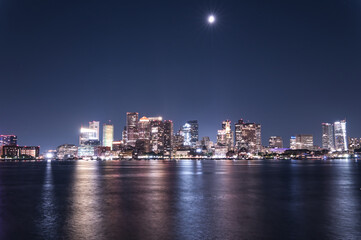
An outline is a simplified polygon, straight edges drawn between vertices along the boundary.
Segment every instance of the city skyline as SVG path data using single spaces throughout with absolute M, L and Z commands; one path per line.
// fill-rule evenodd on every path
M 104 141 L 104 126 L 111 126 L 112 130 L 111 138 L 115 141 L 122 140 L 125 129 L 127 129 L 127 122 L 123 125 L 110 120 L 103 122 L 96 120 L 92 120 L 87 123 L 89 123 L 89 127 L 86 127 L 86 124 L 81 124 L 80 131 L 78 127 L 76 133 L 68 133 L 71 135 L 75 135 L 75 140 L 71 142 L 61 142 L 58 144 L 47 144 L 55 147 L 47 148 L 38 144 L 26 144 L 21 140 L 21 136 L 18 141 L 20 145 L 36 146 L 40 146 L 43 153 L 54 149 L 63 144 L 69 144 L 82 145 L 81 140 L 82 134 L 86 134 L 88 139 L 98 141 L 102 146 Z M 314 133 L 298 131 L 300 132 L 293 131 L 292 135 L 286 136 L 281 136 L 277 134 L 265 135 L 262 123 L 256 123 L 262 125 L 262 135 L 260 136 L 261 146 L 269 146 L 269 141 L 271 137 L 281 137 L 284 147 L 289 149 L 291 146 L 291 141 L 289 139 L 298 134 L 302 133 L 303 135 L 307 134 L 312 135 L 314 145 L 326 149 L 324 142 L 324 128 L 325 124 L 331 124 L 332 128 L 332 143 L 334 147 L 330 150 L 336 150 L 335 146 L 334 123 L 339 123 L 346 120 L 336 120 L 335 122 L 329 123 L 324 122 L 319 124 L 319 132 Z M 236 121 L 232 121 L 227 119 L 220 122 L 230 121 L 230 127 L 233 133 L 232 140 L 233 141 L 232 145 L 237 146 L 237 135 L 236 131 L 237 125 L 242 121 L 246 124 L 252 124 L 256 121 L 244 120 L 240 118 Z M 200 125 L 202 130 L 202 125 L 196 120 L 189 120 L 177 125 L 173 124 L 174 131 L 174 135 L 176 135 L 177 131 L 181 131 L 189 122 L 197 121 L 197 133 Z M 202 135 L 199 132 L 199 142 L 204 137 L 209 137 L 212 142 L 217 142 L 219 131 L 219 129 L 209 135 Z M 137 115 L 136 119 L 134 123 L 142 122 L 142 118 L 147 118 L 146 116 L 137 112 L 126 112 L 134 114 L 133 113 Z M 347 138 L 360 138 L 358 136 L 351 134 L 347 128 Z M 18 134 L 0 133 L 0 135 L 12 135 L 19 136 Z M 131 145 L 135 145 L 135 141 L 139 136 L 137 135 Z M 166 119 L 160 116 L 154 118 Z M 170 120 L 174 123 L 178 121 Z M 109 142 L 106 146 L 110 146 Z M 344 142 L 340 144 L 345 144 Z M 87 136 L 90 135 L 90 138 Z
M 359 100 L 361 52 L 360 39 L 359 2 L 353 1 L 342 2 L 334 0 L 325 2 L 308 0 L 297 3 L 278 1 L 230 1 L 226 3 L 189 1 L 176 2 L 162 1 L 142 1 L 123 4 L 118 1 L 80 3 L 71 1 L 33 3 L 25 0 L 15 1 L 3 1 L 0 6 L 0 79 L 2 84 L 3 112 L 0 122 L 0 134 L 18 134 L 20 144 L 39 145 L 44 149 L 53 149 L 65 142 L 76 143 L 79 122 L 85 124 L 91 119 L 96 119 L 102 123 L 112 119 L 115 130 L 115 138 L 120 139 L 120 128 L 125 125 L 124 111 L 139 111 L 148 116 L 162 116 L 166 119 L 173 119 L 176 129 L 188 120 L 197 119 L 199 123 L 199 136 L 211 136 L 213 141 L 220 122 L 229 118 L 233 123 L 241 119 L 262 123 L 262 141 L 265 146 L 268 136 L 282 136 L 284 140 L 297 133 L 313 133 L 316 144 L 321 145 L 321 134 L 318 123 L 335 121 L 347 118 L 349 136 L 361 136 L 361 116 L 355 105 Z M 208 19 L 211 13 L 214 17 L 211 26 Z

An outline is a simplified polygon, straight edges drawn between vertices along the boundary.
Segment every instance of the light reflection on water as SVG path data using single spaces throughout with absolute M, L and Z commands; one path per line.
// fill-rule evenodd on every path
M 99 163 L 95 161 L 88 162 L 79 161 L 75 163 L 74 179 L 73 186 L 68 186 L 71 188 L 72 196 L 70 200 L 69 213 L 69 219 L 66 224 L 68 239 L 104 239 L 101 232 L 102 222 L 104 217 L 101 210 L 102 201 L 99 168 Z
M 148 161 L 92 161 L 28 163 L 0 163 L 0 239 L 291 239 L 361 239 L 361 234 L 361 172 L 360 163 L 351 160 L 315 161 L 171 161 L 154 160 Z

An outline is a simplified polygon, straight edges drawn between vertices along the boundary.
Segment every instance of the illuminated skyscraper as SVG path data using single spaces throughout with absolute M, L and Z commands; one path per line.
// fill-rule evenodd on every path
M 126 124 L 127 136 L 127 145 L 134 147 L 135 147 L 136 141 L 138 138 L 138 126 L 137 128 L 138 122 L 138 113 L 136 112 L 127 112 Z
M 346 124 L 346 120 L 341 120 L 343 121 L 338 121 L 334 123 L 334 127 L 335 145 L 335 150 L 338 151 L 347 151 L 348 149 L 347 139 Z
M 112 148 L 112 146 L 114 138 L 114 126 L 112 124 L 108 123 L 109 124 L 103 124 L 103 146 Z
M 79 140 L 79 145 L 99 145 L 99 141 L 97 138 L 97 131 L 94 129 L 89 128 L 81 127 L 80 131 Z
M 136 148 L 139 153 L 146 153 L 150 152 L 150 135 L 151 137 L 150 120 L 146 117 L 144 116 L 139 120 L 138 125 L 138 139 L 136 143 Z
M 146 117 L 144 116 L 139 120 L 138 125 L 138 139 L 145 140 L 150 140 L 150 120 Z
M 283 142 L 282 137 L 278 136 L 271 136 L 269 139 L 269 147 L 272 148 L 283 148 Z
M 170 120 L 166 120 L 163 122 L 164 128 L 163 142 L 164 148 L 164 154 L 170 156 L 172 155 L 173 145 L 173 122 Z
M 198 140 L 199 140 L 198 127 L 199 127 L 198 125 L 198 121 L 196 120 L 190 120 L 192 121 L 187 121 L 187 122 L 190 126 L 190 144 L 192 148 L 195 148 Z
M 95 139 L 99 141 L 100 139 L 99 131 L 100 123 L 99 121 L 91 121 L 93 122 L 89 122 L 89 129 L 91 129 L 95 130 Z
M 181 130 L 179 130 L 173 137 L 173 148 L 178 149 L 182 149 L 184 145 L 183 146 L 184 142 L 184 138 L 183 134 Z
M 261 134 L 261 124 L 251 123 L 246 123 L 241 119 L 235 124 L 236 138 L 236 146 L 239 151 L 241 148 L 246 149 L 251 153 L 256 153 L 261 151 L 262 149 Z
M 161 117 L 159 118 L 149 118 L 150 122 L 151 135 L 150 136 L 150 150 L 155 153 L 162 153 L 164 149 L 164 125 Z
M 228 151 L 233 150 L 234 142 L 234 135 L 232 130 L 231 129 L 231 122 L 230 120 L 226 120 L 222 122 L 222 129 L 220 130 L 218 130 L 217 139 L 217 145 L 220 146 L 227 146 L 228 150 Z
M 333 124 L 329 123 L 322 123 L 322 148 L 330 150 L 334 150 L 335 149 L 334 138 L 334 131 Z
M 183 125 L 181 132 L 182 135 L 184 140 L 183 145 L 186 146 L 191 146 L 192 144 L 191 139 L 192 141 L 191 132 L 191 125 L 188 123 L 187 123 Z

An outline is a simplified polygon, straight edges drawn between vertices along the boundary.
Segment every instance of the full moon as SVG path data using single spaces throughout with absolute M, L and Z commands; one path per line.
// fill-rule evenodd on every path
M 208 22 L 209 24 L 213 24 L 215 22 L 215 18 L 214 15 L 210 15 L 209 17 L 208 15 Z

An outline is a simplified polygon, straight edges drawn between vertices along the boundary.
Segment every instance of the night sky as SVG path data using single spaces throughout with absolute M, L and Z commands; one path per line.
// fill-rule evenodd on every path
M 198 119 L 200 136 L 209 136 L 214 140 L 223 120 L 228 119 L 234 122 L 241 118 L 262 124 L 262 138 L 265 145 L 270 135 L 281 135 L 287 147 L 291 135 L 305 133 L 315 134 L 315 144 L 321 145 L 321 123 L 347 118 L 348 136 L 361 137 L 361 113 L 360 109 L 361 79 L 361 2 L 357 0 L 326 0 L 278 1 L 274 0 L 198 1 L 193 0 L 171 1 L 128 0 L 122 1 L 89 0 L 85 1 L 0 0 L 0 65 L 1 99 L 0 134 L 17 134 L 20 145 L 41 145 L 41 151 L 54 148 L 63 143 L 77 143 L 80 125 L 93 120 L 106 121 L 111 119 L 115 126 L 115 138 L 120 139 L 127 111 L 137 111 L 142 116 L 162 116 L 175 122 L 175 131 L 187 120 Z M 209 13 L 214 13 L 217 19 L 215 25 L 209 26 L 206 20 Z

